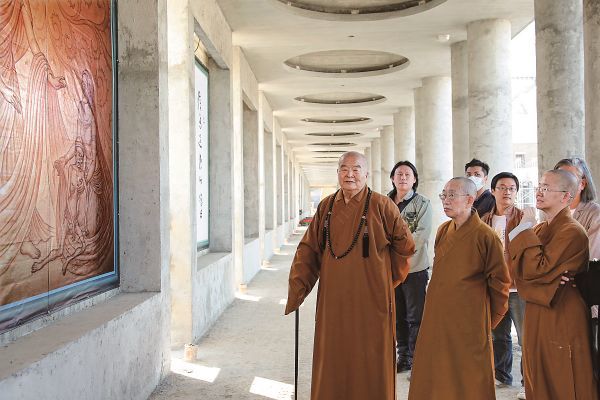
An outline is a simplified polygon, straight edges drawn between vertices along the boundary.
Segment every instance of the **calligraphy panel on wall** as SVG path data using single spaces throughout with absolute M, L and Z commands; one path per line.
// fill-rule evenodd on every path
M 0 0 L 0 333 L 22 323 L 118 285 L 116 254 L 116 225 L 115 210 L 116 198 L 115 137 L 113 125 L 114 106 L 113 53 L 114 36 L 113 5 L 111 0 L 27 0 L 13 1 Z
M 201 63 L 196 60 L 195 65 L 195 150 L 196 180 L 195 184 L 196 188 L 196 229 L 197 245 L 198 249 L 208 248 L 209 244 L 209 172 L 208 168 L 209 164 L 209 137 L 208 114 L 209 110 L 208 97 L 208 72 Z

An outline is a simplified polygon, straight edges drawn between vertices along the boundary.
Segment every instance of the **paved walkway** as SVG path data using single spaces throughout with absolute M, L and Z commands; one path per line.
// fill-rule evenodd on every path
M 283 316 L 287 291 L 287 279 L 292 258 L 303 231 L 297 231 L 272 259 L 270 265 L 263 268 L 249 285 L 246 293 L 240 294 L 198 345 L 198 359 L 192 363 L 182 361 L 182 352 L 174 352 L 172 359 L 172 372 L 151 396 L 149 400 L 174 399 L 178 400 L 197 399 L 215 400 L 220 399 L 255 399 L 293 400 L 294 366 L 294 316 Z M 310 398 L 310 381 L 316 288 L 301 308 L 300 341 L 299 399 L 306 400 Z M 397 374 L 398 400 L 407 399 L 409 383 L 406 378 L 407 373 Z M 497 400 L 516 400 L 517 387 L 498 389 Z M 518 378 L 518 354 L 515 358 L 515 378 Z

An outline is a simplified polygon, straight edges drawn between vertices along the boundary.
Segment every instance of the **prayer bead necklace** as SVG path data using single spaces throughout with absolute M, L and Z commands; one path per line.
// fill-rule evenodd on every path
M 368 192 L 363 213 L 361 217 L 358 229 L 353 238 L 351 245 L 345 252 L 338 256 L 334 252 L 331 241 L 331 234 L 330 219 L 331 219 L 334 201 L 340 190 L 338 189 L 332 197 L 332 199 L 329 205 L 329 209 L 325 219 L 325 222 L 323 228 L 323 238 L 329 248 L 331 255 L 336 259 L 341 259 L 350 253 L 356 244 L 363 226 L 364 224 L 365 230 L 363 236 L 363 258 L 369 257 L 369 244 L 368 233 L 367 218 L 366 218 L 370 202 L 370 199 L 372 192 L 370 188 L 368 188 Z M 324 243 L 323 247 L 325 247 L 325 243 Z

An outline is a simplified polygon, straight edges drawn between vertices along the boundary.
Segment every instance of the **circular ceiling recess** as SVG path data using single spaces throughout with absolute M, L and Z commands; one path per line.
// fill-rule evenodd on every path
M 324 142 L 322 143 L 311 143 L 308 145 L 313 146 L 331 147 L 348 146 L 356 146 L 356 143 L 346 142 Z
M 280 4 L 286 6 L 290 11 L 307 17 L 330 20 L 346 20 L 350 21 L 375 20 L 405 16 L 414 14 L 426 11 L 445 2 L 447 0 L 334 0 L 275 0 Z
M 348 92 L 333 92 L 329 93 L 312 94 L 296 97 L 295 100 L 299 102 L 322 105 L 348 105 L 369 103 L 370 104 L 384 102 L 386 98 L 380 95 L 370 93 Z
M 381 75 L 394 72 L 407 67 L 410 64 L 409 59 L 401 55 L 387 52 L 371 50 L 329 50 L 325 51 L 312 52 L 290 58 L 284 62 L 285 66 L 296 71 L 300 71 L 313 76 L 342 77 L 356 77 Z
M 325 137 L 337 137 L 354 136 L 358 136 L 362 134 L 359 132 L 314 132 L 312 133 L 307 133 L 306 135 L 310 136 Z
M 320 117 L 316 118 L 304 118 L 300 121 L 312 123 L 329 124 L 353 124 L 366 123 L 372 120 L 371 118 L 365 117 Z

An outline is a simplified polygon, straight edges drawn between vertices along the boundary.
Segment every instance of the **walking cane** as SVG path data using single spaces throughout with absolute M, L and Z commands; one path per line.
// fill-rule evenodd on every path
M 298 399 L 297 395 L 298 379 L 298 361 L 299 339 L 299 310 L 298 308 L 295 312 L 295 368 L 294 391 L 294 399 L 296 400 Z

